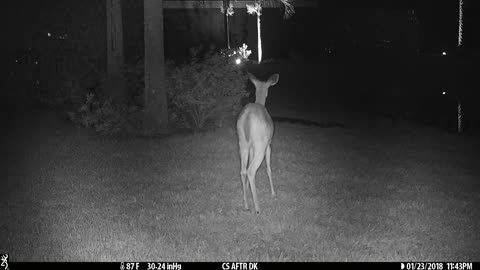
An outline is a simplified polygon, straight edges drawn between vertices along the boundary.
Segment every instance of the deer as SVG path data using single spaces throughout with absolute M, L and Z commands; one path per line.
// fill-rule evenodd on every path
M 265 158 L 266 162 L 267 172 L 270 184 L 272 197 L 275 198 L 275 193 L 272 180 L 270 161 L 271 155 L 271 144 L 274 131 L 274 127 L 272 119 L 265 106 L 266 99 L 268 95 L 269 87 L 275 85 L 279 79 L 279 74 L 274 74 L 266 81 L 262 81 L 258 79 L 252 74 L 247 72 L 249 80 L 254 84 L 256 91 L 256 96 L 255 103 L 250 103 L 245 106 L 239 114 L 236 126 L 237 130 L 241 168 L 240 172 L 243 190 L 244 204 L 245 210 L 249 210 L 247 199 L 248 184 L 250 185 L 256 214 L 260 214 L 255 182 L 255 174 Z

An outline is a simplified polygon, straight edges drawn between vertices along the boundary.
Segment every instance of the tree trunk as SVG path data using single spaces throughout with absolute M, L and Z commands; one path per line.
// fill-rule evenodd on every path
M 225 31 L 226 35 L 227 44 L 227 48 L 230 49 L 231 46 L 230 41 L 230 35 L 229 24 L 229 20 L 228 9 L 230 5 L 230 0 L 223 0 L 224 14 Z
M 126 90 L 125 81 L 122 70 L 124 65 L 123 33 L 122 15 L 121 8 L 121 0 L 106 0 L 107 26 L 107 77 L 104 89 L 107 93 L 100 93 L 107 95 L 107 97 L 112 99 L 116 103 L 125 102 Z
M 463 44 L 463 14 L 464 14 L 463 10 L 464 4 L 464 0 L 459 0 L 459 11 L 458 30 L 458 38 L 457 47 L 461 47 Z
M 145 80 L 145 85 L 144 96 L 145 100 L 144 131 L 149 134 L 156 133 L 166 133 L 168 121 L 165 76 L 164 38 L 163 15 L 163 0 L 144 0 L 144 31 L 145 53 Z
M 459 0 L 459 6 L 458 29 L 458 36 L 456 58 L 456 63 L 457 67 L 455 69 L 456 75 L 455 77 L 456 81 L 455 85 L 457 104 L 457 133 L 462 133 L 463 129 L 462 123 L 463 123 L 462 119 L 463 115 L 462 106 L 463 100 L 462 102 L 463 91 L 465 90 L 462 86 L 465 80 L 463 71 L 464 69 L 464 65 L 462 60 L 464 57 L 463 53 L 464 53 L 463 39 L 464 15 L 464 0 Z
M 261 32 L 261 26 L 260 15 L 257 14 L 257 30 L 258 38 L 257 36 L 258 42 L 258 64 L 260 64 L 262 60 L 262 49 Z

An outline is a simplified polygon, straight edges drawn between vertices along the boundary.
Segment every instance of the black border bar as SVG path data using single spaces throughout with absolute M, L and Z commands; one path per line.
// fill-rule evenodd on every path
M 463 262 L 423 262 L 122 262 L 25 262 L 8 262 L 8 270 L 27 269 L 47 269 L 51 270 L 60 269 L 98 269 L 107 270 L 111 269 L 118 270 L 181 270 L 200 269 L 223 270 L 249 270 L 292 269 L 296 270 L 323 269 L 360 269 L 364 267 L 369 270 L 382 269 L 388 270 L 389 269 L 402 270 L 402 265 L 404 270 L 480 270 L 480 262 L 467 262 L 472 268 L 454 268 L 448 267 L 455 264 L 461 266 Z M 435 269 L 427 267 L 429 265 L 435 265 Z M 5 270 L 1 266 L 0 270 Z M 409 267 L 405 267 L 408 263 Z

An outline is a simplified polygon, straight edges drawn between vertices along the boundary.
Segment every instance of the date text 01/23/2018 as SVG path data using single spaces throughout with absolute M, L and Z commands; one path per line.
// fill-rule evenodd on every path
M 407 263 L 401 263 L 401 269 L 410 270 L 471 270 L 473 269 L 473 265 L 472 263 L 462 262 L 445 262 L 447 263 L 439 262 L 411 262 Z

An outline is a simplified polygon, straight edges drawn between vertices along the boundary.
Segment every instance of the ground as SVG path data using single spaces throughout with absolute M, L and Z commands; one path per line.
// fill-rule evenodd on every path
M 252 71 L 265 78 L 274 73 L 280 73 L 280 82 L 271 88 L 266 105 L 272 117 L 306 118 L 319 122 L 342 123 L 328 128 L 276 121 L 272 147 L 272 170 L 277 199 L 271 197 L 264 163 L 257 173 L 257 188 L 261 211 L 259 215 L 244 210 L 240 177 L 240 165 L 234 122 L 214 131 L 157 138 L 129 136 L 114 139 L 97 137 L 91 131 L 74 127 L 62 111 L 38 110 L 4 113 L 5 130 L 1 135 L 3 159 L 3 170 L 0 206 L 0 253 L 9 253 L 11 261 L 476 261 L 480 259 L 478 249 L 480 225 L 480 162 L 479 155 L 480 143 L 477 137 L 404 121 L 392 121 L 387 118 L 359 112 L 358 107 L 348 107 L 342 96 L 322 94 L 329 91 L 328 76 L 313 69 L 308 72 L 291 72 L 284 66 L 272 66 L 268 69 Z

